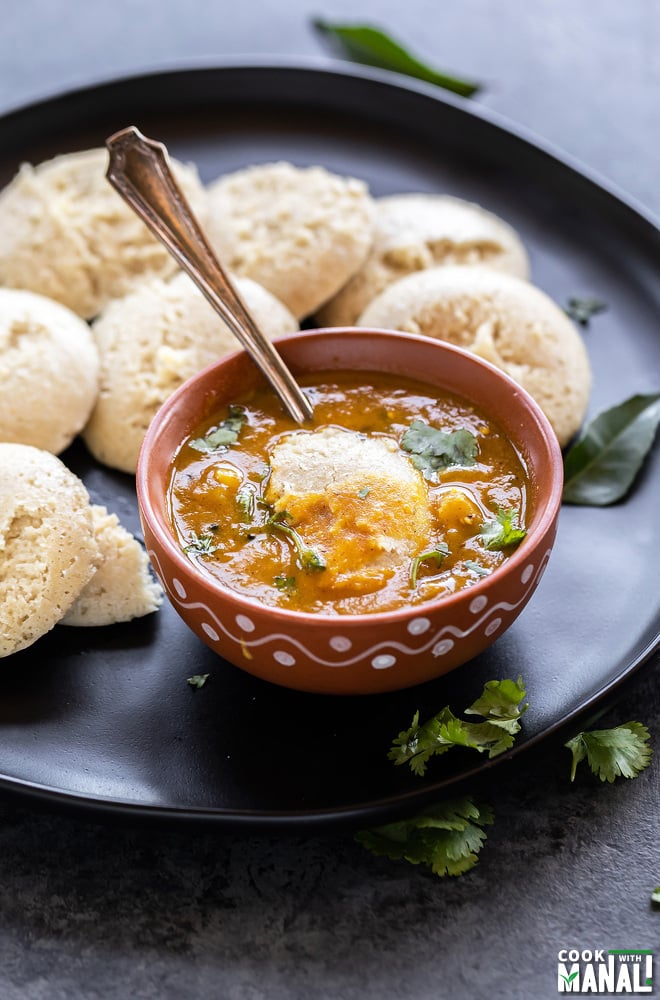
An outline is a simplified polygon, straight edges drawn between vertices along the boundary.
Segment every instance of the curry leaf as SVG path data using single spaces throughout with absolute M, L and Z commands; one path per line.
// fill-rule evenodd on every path
M 646 395 L 636 395 L 596 416 L 565 456 L 563 501 L 573 504 L 604 506 L 619 500 L 628 492 L 652 445 L 660 419 L 660 392 Z
M 316 19 L 313 23 L 318 30 L 337 41 L 348 56 L 356 61 L 403 74 L 435 85 L 465 97 L 473 96 L 482 87 L 478 83 L 458 78 L 429 66 L 415 57 L 390 35 L 377 27 L 368 25 L 330 23 L 321 19 Z

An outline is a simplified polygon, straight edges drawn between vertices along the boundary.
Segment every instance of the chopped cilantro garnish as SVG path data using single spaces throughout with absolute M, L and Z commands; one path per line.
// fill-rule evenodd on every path
M 357 841 L 375 854 L 385 856 L 394 860 L 405 860 L 411 863 L 428 865 L 434 874 L 441 876 L 457 876 L 471 869 L 477 862 L 477 856 L 486 838 L 483 826 L 494 823 L 491 808 L 466 797 L 446 801 L 425 809 L 422 813 L 408 819 L 361 831 L 354 835 Z
M 254 515 L 256 500 L 255 490 L 248 484 L 244 484 L 237 490 L 236 497 L 236 504 L 240 513 L 241 520 L 247 524 L 252 522 Z
M 483 566 L 479 563 L 473 560 L 465 560 L 463 565 L 472 572 L 481 577 L 487 576 L 490 574 L 491 570 Z
M 487 522 L 482 526 L 481 535 L 488 550 L 499 550 L 511 546 L 518 545 L 526 535 L 526 529 L 514 526 L 514 521 L 517 515 L 516 510 L 509 510 L 499 509 L 495 520 Z
M 455 746 L 462 746 L 488 753 L 489 758 L 495 757 L 513 745 L 515 735 L 520 729 L 519 719 L 527 708 L 527 704 L 521 705 L 526 693 L 522 685 L 522 677 L 516 682 L 509 679 L 487 682 L 480 697 L 466 710 L 465 714 L 482 716 L 484 722 L 466 722 L 455 716 L 448 705 L 422 725 L 419 721 L 419 710 L 415 713 L 410 728 L 400 733 L 394 741 L 388 756 L 396 765 L 408 763 L 415 774 L 422 776 L 425 772 L 428 760 L 433 756 L 443 754 Z
M 467 429 L 460 429 L 450 432 L 446 432 L 433 427 L 420 420 L 414 420 L 401 439 L 401 448 L 410 454 L 412 464 L 430 481 L 436 482 L 438 471 L 452 465 L 471 466 L 475 464 L 478 451 L 478 444 L 475 435 Z
M 302 569 L 309 572 L 321 571 L 326 569 L 326 565 L 321 554 L 307 545 L 296 530 L 286 523 L 287 519 L 291 516 L 287 511 L 281 511 L 269 518 L 266 523 L 266 527 L 280 532 L 290 539 L 293 544 L 301 564 Z
M 201 438 L 192 439 L 189 443 L 190 447 L 200 452 L 208 452 L 229 447 L 237 441 L 242 428 L 248 419 L 244 407 L 231 404 L 228 408 L 228 417 Z
M 274 586 L 280 591 L 284 592 L 294 590 L 296 586 L 296 580 L 295 576 L 289 576 L 279 575 L 274 578 Z
M 613 728 L 580 733 L 564 745 L 572 752 L 571 782 L 574 780 L 577 766 L 585 757 L 594 774 L 602 781 L 612 782 L 618 777 L 633 778 L 649 764 L 653 750 L 648 746 L 649 736 L 648 729 L 640 723 L 632 721 Z
M 410 585 L 412 589 L 416 588 L 419 569 L 421 563 L 434 559 L 439 566 L 443 560 L 450 552 L 449 547 L 445 542 L 440 542 L 437 548 L 426 552 L 412 559 L 410 575 Z
M 209 531 L 199 535 L 193 531 L 190 542 L 182 548 L 186 554 L 194 554 L 196 555 L 213 553 L 218 547 L 214 542 L 214 535 Z M 213 530 L 217 530 L 217 526 L 213 526 Z
M 564 310 L 569 317 L 584 327 L 588 326 L 591 317 L 604 311 L 608 308 L 606 303 L 593 297 L 581 297 L 573 296 L 568 299 L 568 303 Z
M 370 491 L 370 487 L 362 487 L 358 492 L 358 497 L 362 499 L 366 498 Z
M 199 689 L 204 686 L 210 675 L 209 672 L 205 674 L 197 674 L 187 678 L 187 683 L 195 689 Z

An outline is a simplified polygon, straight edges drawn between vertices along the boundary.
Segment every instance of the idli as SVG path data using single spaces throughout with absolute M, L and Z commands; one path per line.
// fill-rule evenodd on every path
M 300 168 L 284 161 L 248 167 L 220 178 L 207 187 L 209 196 L 207 232 L 222 262 L 237 275 L 250 277 L 271 291 L 299 319 L 309 315 L 335 294 L 363 264 L 372 245 L 373 201 L 365 183 L 358 179 L 336 175 L 320 166 Z
M 515 230 L 498 216 L 476 204 L 449 195 L 405 193 L 375 199 L 375 221 L 373 247 L 363 266 L 318 313 L 316 319 L 320 326 L 352 326 L 371 301 L 390 284 L 410 273 L 442 265 L 485 265 L 521 278 L 529 277 L 529 264 L 526 250 Z

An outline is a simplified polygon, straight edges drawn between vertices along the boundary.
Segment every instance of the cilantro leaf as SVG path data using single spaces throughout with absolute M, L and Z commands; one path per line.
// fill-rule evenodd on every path
M 484 577 L 490 575 L 491 570 L 483 566 L 479 563 L 473 560 L 464 560 L 464 566 L 479 577 Z
M 401 437 L 400 447 L 411 455 L 411 462 L 429 481 L 437 482 L 437 471 L 452 465 L 471 466 L 475 464 L 478 451 L 477 439 L 472 432 L 464 428 L 449 433 L 433 427 L 420 420 L 414 420 Z
M 437 548 L 426 552 L 412 559 L 411 563 L 410 580 L 410 584 L 411 588 L 415 589 L 417 584 L 417 577 L 421 563 L 433 558 L 439 566 L 442 561 L 450 552 L 449 547 L 445 542 L 440 542 Z
M 242 523 L 250 524 L 254 517 L 257 496 L 254 487 L 249 484 L 244 484 L 239 487 L 236 493 L 235 501 L 239 511 Z
M 633 778 L 649 764 L 653 751 L 648 745 L 649 737 L 648 729 L 639 722 L 632 721 L 613 728 L 580 733 L 564 745 L 572 752 L 571 782 L 574 780 L 578 764 L 586 758 L 591 770 L 603 781 L 613 782 L 617 777 Z
M 506 510 L 499 508 L 496 519 L 484 523 L 481 530 L 481 535 L 488 550 L 500 550 L 507 547 L 518 545 L 526 535 L 526 529 L 517 527 L 513 524 L 518 512 L 511 510 Z
M 402 731 L 394 740 L 388 756 L 397 766 L 409 762 L 412 772 L 423 777 L 428 760 L 433 756 L 442 755 L 456 745 L 468 745 L 468 736 L 462 723 L 447 706 L 423 724 L 419 724 L 419 711 L 416 711 L 409 729 Z
M 280 511 L 267 520 L 266 527 L 280 532 L 290 539 L 293 544 L 299 559 L 302 569 L 308 572 L 322 571 L 326 569 L 326 564 L 321 554 L 306 544 L 298 532 L 285 522 L 290 516 L 287 511 Z
M 388 34 L 376 27 L 367 25 L 351 25 L 330 23 L 316 18 L 313 23 L 316 28 L 339 43 L 349 57 L 359 62 L 397 72 L 438 86 L 465 97 L 470 97 L 480 89 L 480 85 L 474 82 L 464 80 L 437 70 L 425 64 L 411 54 L 398 42 Z
M 296 580 L 295 576 L 289 576 L 277 575 L 274 579 L 274 585 L 276 589 L 282 592 L 288 592 L 294 590 L 296 587 Z
M 466 710 L 466 714 L 482 716 L 483 722 L 466 722 L 455 716 L 450 707 L 446 706 L 424 723 L 420 724 L 418 711 L 416 711 L 409 729 L 400 732 L 394 740 L 387 757 L 397 765 L 408 763 L 415 774 L 423 777 L 429 758 L 447 753 L 453 746 L 461 746 L 487 753 L 492 758 L 509 749 L 513 744 L 515 735 L 520 729 L 519 719 L 527 708 L 527 704 L 521 705 L 526 693 L 522 685 L 522 677 L 516 682 L 509 680 L 487 682 L 479 698 Z
M 204 436 L 189 441 L 189 446 L 195 450 L 203 452 L 208 452 L 229 447 L 237 441 L 241 430 L 248 419 L 244 407 L 231 404 L 228 408 L 228 417 Z
M 187 554 L 196 555 L 212 554 L 219 547 L 215 543 L 214 535 L 210 532 L 205 532 L 199 536 L 196 532 L 192 532 L 191 539 L 183 548 L 183 552 Z
M 204 686 L 210 675 L 209 672 L 205 674 L 197 674 L 187 678 L 187 683 L 195 689 L 199 689 Z
M 568 303 L 564 310 L 566 314 L 576 322 L 584 327 L 588 326 L 591 317 L 602 312 L 606 311 L 608 307 L 606 303 L 593 297 L 583 297 L 573 296 L 568 299 Z
M 493 823 L 493 814 L 489 806 L 477 804 L 467 797 L 442 802 L 409 819 L 358 832 L 355 836 L 356 841 L 377 855 L 429 866 L 434 874 L 441 876 L 457 876 L 474 867 L 486 837 L 483 827 Z
M 469 708 L 465 709 L 465 714 L 482 716 L 495 725 L 499 725 L 513 733 L 519 731 L 518 718 L 528 709 L 528 703 L 524 704 L 522 708 L 520 706 L 526 694 L 521 676 L 515 683 L 512 679 L 493 680 L 486 683 L 481 695 Z

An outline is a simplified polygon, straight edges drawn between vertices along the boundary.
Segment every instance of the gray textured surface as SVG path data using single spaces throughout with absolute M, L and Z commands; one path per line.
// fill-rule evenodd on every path
M 586 771 L 572 786 L 568 779 L 568 751 L 553 747 L 544 760 L 512 769 L 489 794 L 497 815 L 477 869 L 457 879 L 439 880 L 424 870 L 370 856 L 347 835 L 279 837 L 114 828 L 66 817 L 51 818 L 5 803 L 0 812 L 0 995 L 5 1000 L 42 1000 L 206 997 L 239 1000 L 327 998 L 389 1000 L 483 997 L 522 1000 L 556 996 L 556 952 L 563 947 L 656 947 L 659 915 L 651 911 L 649 892 L 658 881 L 658 761 L 635 780 L 602 787 Z M 642 716 L 656 735 L 660 730 L 654 679 L 639 683 L 603 724 Z
M 476 870 L 456 880 L 438 880 L 423 870 L 372 858 L 345 834 L 279 837 L 98 825 L 83 817 L 48 815 L 10 798 L 0 800 L 0 999 L 7 1000 L 226 998 L 237 1000 L 325 998 L 491 998 L 513 1000 L 556 997 L 556 957 L 559 947 L 657 947 L 660 913 L 650 908 L 649 893 L 660 882 L 658 760 L 636 780 L 604 787 L 586 772 L 570 785 L 567 751 L 550 745 L 541 756 L 501 769 L 488 795 L 498 816 Z M 309 15 L 376 21 L 391 27 L 420 54 L 488 84 L 481 101 L 572 154 L 660 215 L 657 175 L 660 128 L 660 5 L 654 0 L 590 0 L 578 5 L 566 0 L 472 0 L 459 4 L 327 1 L 322 7 L 299 0 L 209 4 L 198 0 L 116 0 L 111 4 L 66 0 L 23 0 L 6 10 L 0 39 L 0 112 L 57 90 L 127 72 L 234 55 L 316 56 L 326 51 L 309 26 Z M 625 699 L 603 721 L 603 726 L 638 717 L 648 725 L 658 746 L 660 719 L 657 671 L 629 686 Z
M 124 73 L 231 55 L 326 56 L 329 50 L 311 27 L 312 16 L 321 15 L 328 20 L 367 21 L 387 26 L 423 58 L 485 84 L 478 100 L 568 151 L 660 213 L 660 195 L 656 181 L 660 127 L 660 58 L 660 4 L 655 0 L 587 0 L 579 4 L 566 0 L 465 0 L 457 4 L 438 4 L 437 0 L 363 0 L 359 5 L 352 0 L 246 0 L 242 3 L 170 0 L 113 0 L 112 4 L 91 0 L 27 0 L 7 6 L 0 43 L 0 110 L 57 90 Z

